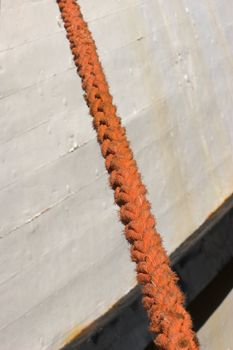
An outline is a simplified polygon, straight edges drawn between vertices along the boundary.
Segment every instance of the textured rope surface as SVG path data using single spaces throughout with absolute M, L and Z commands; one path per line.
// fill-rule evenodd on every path
M 184 299 L 183 294 L 176 285 L 177 277 L 169 266 L 169 259 L 162 245 L 160 236 L 155 229 L 155 221 L 150 211 L 150 205 L 146 197 L 146 189 L 142 182 L 139 172 L 120 120 L 116 113 L 116 108 L 113 104 L 109 89 L 97 52 L 92 36 L 81 14 L 79 5 L 73 0 L 58 0 L 59 6 L 76 65 L 81 78 L 86 100 L 90 110 L 98 137 L 107 170 L 110 176 L 110 183 L 115 195 L 115 200 L 120 208 L 120 217 L 125 227 L 125 235 L 131 246 L 131 256 L 136 265 L 138 283 L 142 284 L 143 304 L 148 313 L 150 321 L 150 330 L 156 334 L 155 343 L 159 349 L 170 350 L 180 349 L 189 350 L 198 349 L 197 341 L 193 331 L 191 318 L 183 307 Z

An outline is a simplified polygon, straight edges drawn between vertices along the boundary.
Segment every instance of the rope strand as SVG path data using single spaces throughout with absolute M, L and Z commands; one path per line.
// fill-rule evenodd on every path
M 178 278 L 169 266 L 169 260 L 165 250 L 162 245 L 160 236 L 155 227 L 155 220 L 150 211 L 150 204 L 146 197 L 146 188 L 142 183 L 140 175 L 126 136 L 125 130 L 122 126 L 120 118 L 116 115 L 116 108 L 113 104 L 108 85 L 97 52 L 96 46 L 88 27 L 82 16 L 79 5 L 73 0 L 57 0 L 60 9 L 78 73 L 82 80 L 82 86 L 85 92 L 85 98 L 93 119 L 93 125 L 96 130 L 103 157 L 105 158 L 105 165 L 110 177 L 110 184 L 114 191 L 115 201 L 120 208 L 120 218 L 125 227 L 125 236 L 131 245 L 131 258 L 136 263 L 137 279 L 142 286 L 143 304 L 148 314 L 150 321 L 150 331 L 155 333 L 155 343 L 160 350 L 195 350 L 199 349 L 195 334 L 192 330 L 192 322 L 190 316 L 183 307 L 184 297 L 177 285 Z

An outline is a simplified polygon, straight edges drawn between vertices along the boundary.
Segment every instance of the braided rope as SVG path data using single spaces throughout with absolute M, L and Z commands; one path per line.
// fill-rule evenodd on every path
M 150 321 L 150 330 L 156 334 L 155 343 L 159 349 L 170 350 L 195 350 L 199 348 L 192 327 L 192 322 L 190 317 L 183 307 L 184 297 L 176 284 L 178 278 L 169 266 L 169 259 L 162 245 L 160 236 L 155 227 L 155 220 L 150 211 L 150 205 L 146 197 L 146 189 L 142 182 L 139 172 L 120 120 L 116 113 L 116 108 L 113 104 L 108 85 L 99 59 L 94 41 L 85 21 L 82 16 L 79 5 L 73 0 L 57 0 L 59 6 L 78 72 L 81 78 L 86 100 L 93 118 L 93 123 L 98 135 L 98 139 L 110 178 L 110 184 L 114 191 L 115 201 L 120 208 L 120 217 L 125 227 L 125 235 L 131 246 L 131 258 L 136 263 L 137 279 L 142 286 L 143 304 L 148 313 Z

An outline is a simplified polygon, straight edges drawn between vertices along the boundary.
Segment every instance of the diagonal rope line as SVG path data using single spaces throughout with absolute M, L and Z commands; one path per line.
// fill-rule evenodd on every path
M 150 211 L 150 204 L 146 197 L 146 188 L 142 183 L 140 175 L 126 136 L 125 128 L 121 126 L 121 121 L 116 112 L 109 89 L 97 52 L 96 46 L 88 27 L 82 16 L 80 8 L 75 0 L 57 0 L 67 33 L 76 66 L 82 81 L 82 86 L 85 92 L 85 98 L 93 119 L 94 125 L 110 179 L 110 184 L 114 191 L 115 201 L 120 209 L 120 218 L 125 227 L 124 231 L 126 238 L 131 245 L 131 258 L 136 263 L 137 279 L 142 286 L 143 304 L 148 314 L 150 321 L 150 329 L 155 335 L 155 343 L 159 349 L 168 350 L 197 350 L 199 346 L 192 328 L 191 318 L 184 308 L 184 297 L 177 285 L 178 278 L 169 266 L 169 260 L 166 252 L 162 245 L 161 238 L 155 227 L 155 220 Z

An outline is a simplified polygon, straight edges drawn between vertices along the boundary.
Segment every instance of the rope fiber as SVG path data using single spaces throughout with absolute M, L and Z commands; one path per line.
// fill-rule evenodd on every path
M 115 201 L 120 209 L 120 218 L 124 226 L 125 236 L 131 246 L 131 258 L 136 263 L 137 279 L 142 286 L 143 304 L 147 311 L 150 322 L 150 331 L 155 334 L 155 345 L 162 350 L 195 350 L 199 349 L 197 338 L 192 330 L 192 322 L 190 316 L 184 308 L 184 297 L 177 285 L 178 276 L 170 269 L 168 255 L 162 245 L 161 238 L 155 227 L 155 220 L 150 210 L 150 204 L 146 197 L 146 188 L 142 183 L 140 175 L 126 136 L 125 128 L 121 126 L 121 121 L 116 112 L 105 76 L 97 52 L 94 40 L 81 13 L 80 7 L 75 0 L 57 0 L 68 38 L 78 73 L 82 80 L 82 86 L 85 92 L 85 98 L 93 118 L 93 122 L 110 179 L 110 184 L 114 191 Z

